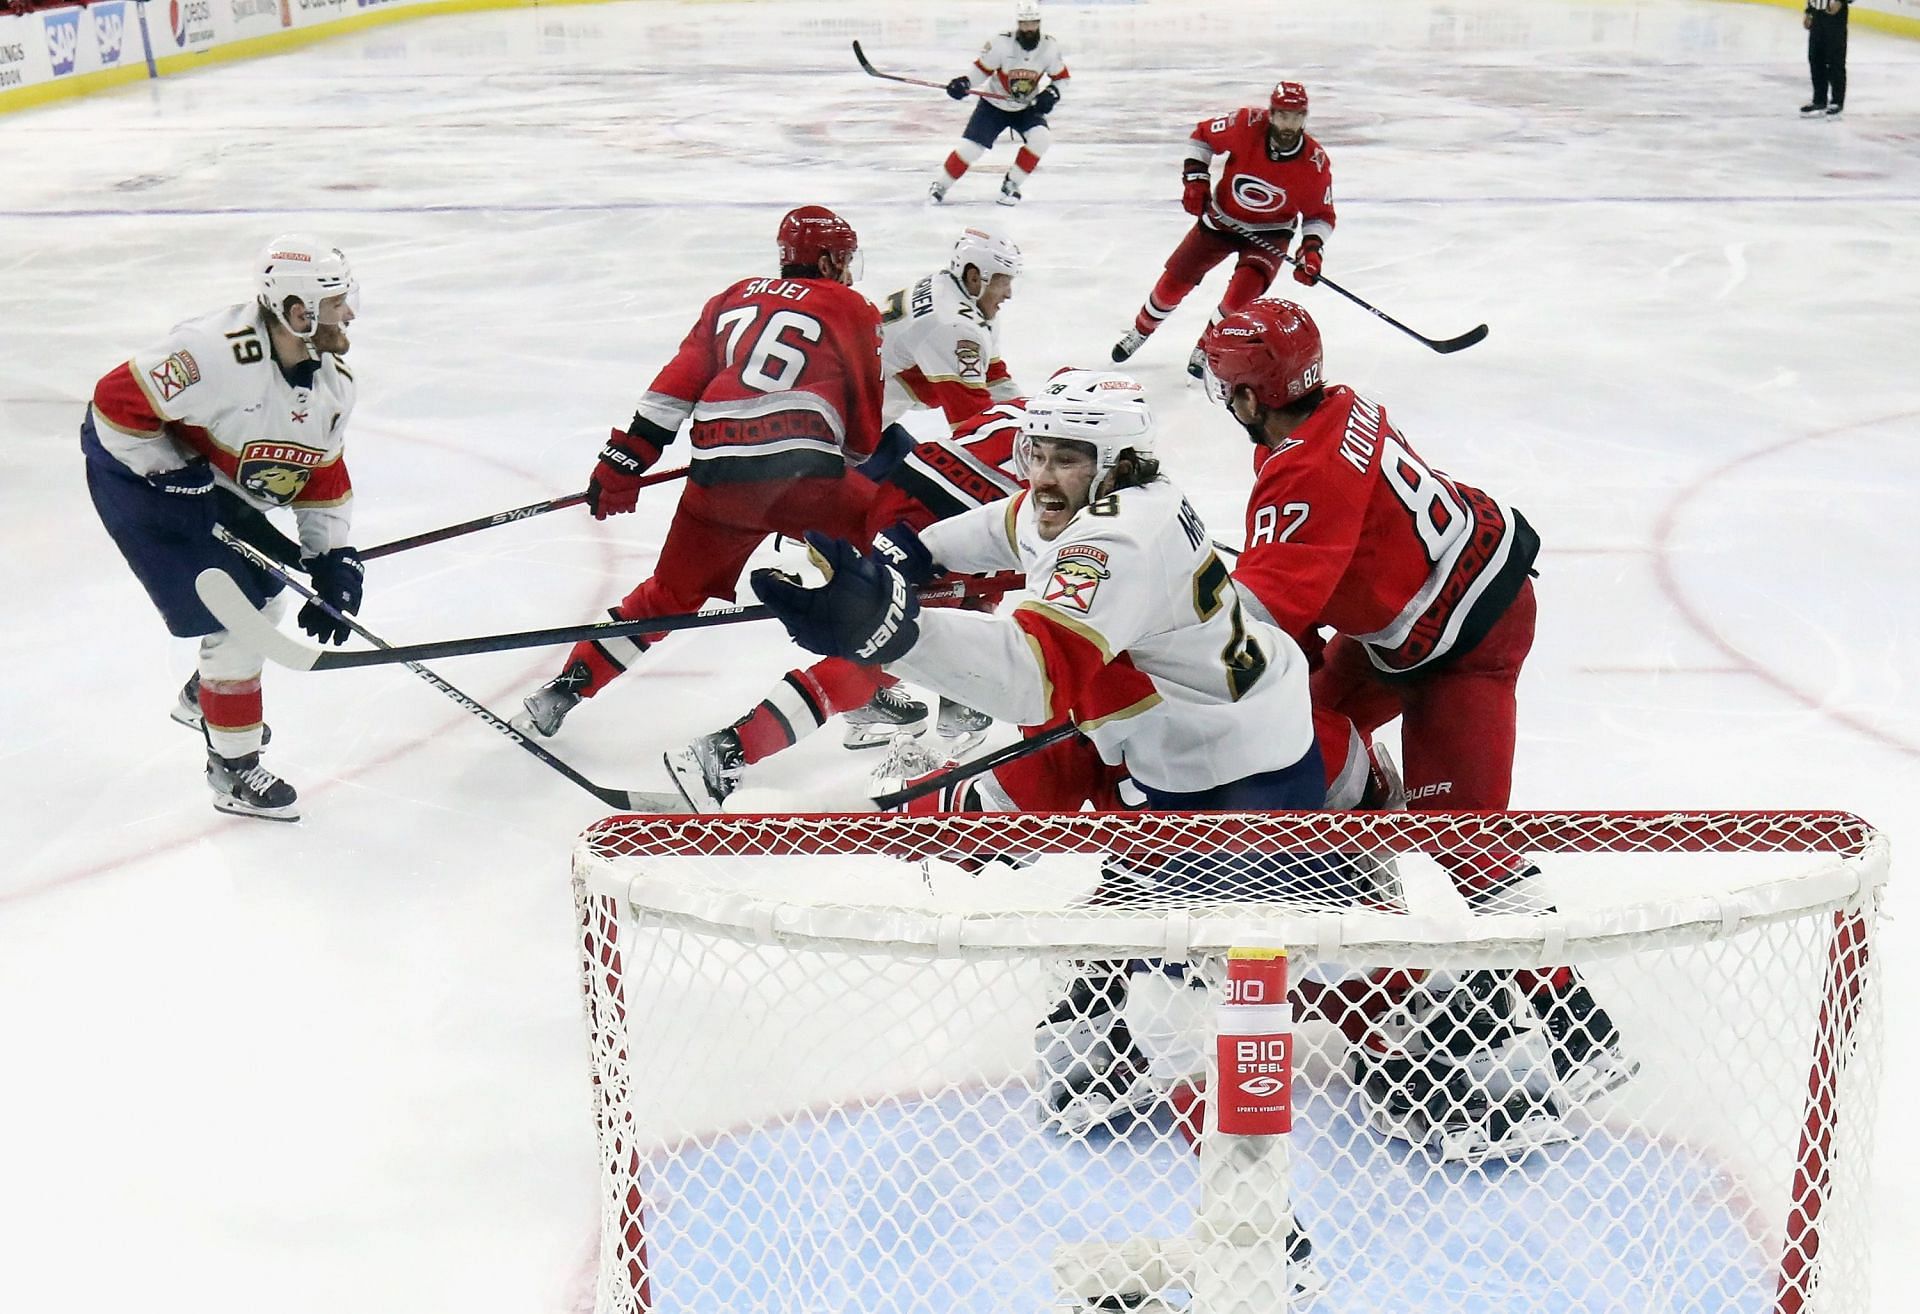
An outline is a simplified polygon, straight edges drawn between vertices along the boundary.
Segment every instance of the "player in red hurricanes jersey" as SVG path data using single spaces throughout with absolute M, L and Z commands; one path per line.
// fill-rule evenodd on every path
M 1197 218 L 1195 225 L 1175 249 L 1130 329 L 1111 350 L 1114 362 L 1126 361 L 1138 350 L 1212 268 L 1230 255 L 1238 256 L 1234 272 L 1210 324 L 1266 293 L 1297 230 L 1300 236 L 1294 278 L 1310 286 L 1319 276 L 1326 242 L 1335 227 L 1330 164 L 1324 148 L 1304 131 L 1309 99 L 1303 84 L 1283 80 L 1274 87 L 1265 110 L 1248 107 L 1196 125 L 1183 166 L 1182 207 Z M 1204 364 L 1202 348 L 1196 345 L 1188 360 L 1188 372 L 1199 378 Z M 1209 194 L 1212 161 L 1225 156 L 1220 179 Z
M 862 469 L 878 480 L 879 490 L 868 512 L 865 538 L 902 522 L 916 530 L 975 507 L 1004 499 L 1024 486 L 1013 455 L 1026 405 L 1024 397 L 995 405 L 959 425 L 948 439 L 913 443 L 899 425 L 887 429 L 887 443 L 899 441 L 902 450 L 884 453 Z M 807 668 L 789 671 L 762 702 L 738 721 L 665 755 L 668 768 L 690 806 L 699 811 L 713 811 L 736 788 L 744 769 L 793 745 L 834 715 L 857 712 L 884 687 L 897 688 L 880 669 L 829 656 Z M 926 726 L 926 707 L 903 698 L 901 703 L 919 709 L 918 723 L 882 722 L 873 745 L 885 744 L 894 732 L 913 734 Z M 957 754 L 977 744 L 984 734 L 976 730 L 945 745 L 946 753 Z
M 1516 684 L 1534 635 L 1536 597 L 1531 578 L 1539 537 L 1517 511 L 1484 491 L 1435 470 L 1418 455 L 1378 404 L 1324 380 L 1320 332 L 1305 310 L 1289 301 L 1257 300 L 1209 329 L 1204 342 L 1208 367 L 1225 405 L 1254 441 L 1256 474 L 1236 581 L 1313 657 L 1321 626 L 1334 628 L 1311 678 L 1315 705 L 1349 717 L 1365 735 L 1399 716 L 1409 807 L 1418 810 L 1499 810 L 1509 803 L 1516 732 Z M 1528 1001 L 1550 1030 L 1559 1074 L 1575 1088 L 1606 1088 L 1632 1076 L 1613 1024 L 1570 968 L 1522 975 Z M 1516 853 L 1491 853 L 1440 859 L 1474 909 L 1524 913 L 1549 909 L 1537 868 Z
M 783 217 L 777 234 L 781 276 L 742 279 L 708 301 L 678 351 L 645 393 L 627 430 L 612 433 L 590 480 L 589 503 L 596 519 L 635 510 L 640 479 L 690 419 L 690 472 L 652 575 L 610 611 L 620 620 L 693 612 L 709 598 L 732 598 L 747 557 L 770 534 L 802 535 L 811 528 L 862 541 L 876 485 L 848 467 L 871 456 L 880 440 L 881 383 L 879 312 L 850 286 L 859 272 L 857 236 L 844 219 L 822 206 L 802 206 Z M 578 644 L 559 675 L 529 697 L 518 727 L 551 737 L 572 708 L 620 675 L 659 635 Z

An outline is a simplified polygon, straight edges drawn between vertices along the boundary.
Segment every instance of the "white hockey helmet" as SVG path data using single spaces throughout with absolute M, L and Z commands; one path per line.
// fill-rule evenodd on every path
M 1099 489 L 1123 452 L 1130 450 L 1140 457 L 1153 457 L 1155 424 L 1144 392 L 1137 380 L 1118 372 L 1068 368 L 1059 371 L 1027 402 L 1019 446 L 1020 465 L 1025 469 L 1034 439 L 1070 440 L 1088 444 L 1095 451 L 1096 469 L 1092 488 Z
M 964 290 L 964 270 L 970 265 L 978 269 L 984 285 L 994 274 L 1003 273 L 1010 278 L 1017 277 L 1023 267 L 1019 247 L 1009 239 L 991 233 L 983 229 L 969 226 L 955 244 L 950 261 L 950 272 Z
M 1041 21 L 1041 8 L 1039 0 L 1017 0 L 1015 7 L 1015 24 L 1030 22 L 1037 23 Z
M 331 297 L 345 295 L 349 308 L 358 314 L 358 287 L 343 251 L 329 242 L 309 234 L 295 233 L 278 235 L 266 246 L 255 268 L 258 299 L 281 324 L 304 340 L 309 340 L 319 324 L 320 303 Z M 286 302 L 289 297 L 298 298 L 309 311 L 306 331 L 295 329 L 286 319 Z

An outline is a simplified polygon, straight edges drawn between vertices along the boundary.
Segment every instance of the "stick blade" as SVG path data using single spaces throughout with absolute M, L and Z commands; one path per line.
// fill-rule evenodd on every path
M 872 75 L 879 75 L 864 52 L 859 41 L 855 38 L 852 42 L 852 50 L 856 59 L 863 70 Z
M 1469 348 L 1484 340 L 1490 334 L 1487 324 L 1482 324 L 1454 338 L 1440 341 L 1428 340 L 1428 345 L 1441 354 L 1449 354 Z
M 195 578 L 196 593 L 212 615 L 244 644 L 278 665 L 299 670 L 311 670 L 322 650 L 304 645 L 283 633 L 252 604 L 231 576 L 218 568 L 207 568 Z

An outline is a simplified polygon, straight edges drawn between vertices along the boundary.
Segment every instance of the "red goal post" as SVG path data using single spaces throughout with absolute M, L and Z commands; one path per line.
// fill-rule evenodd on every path
M 573 861 L 602 1183 L 597 1311 L 1189 1309 L 1197 1314 L 1267 1314 L 1280 1309 L 1855 1311 L 1867 1300 L 1867 1173 L 1881 1048 L 1875 929 L 1889 861 L 1885 839 L 1858 818 L 1838 812 L 1405 813 L 610 817 L 582 835 Z M 1370 1100 L 1365 1051 L 1453 982 L 1531 980 L 1571 968 L 1613 1017 L 1638 1074 L 1615 1090 L 1578 1094 L 1554 1059 L 1553 1029 L 1516 1000 L 1493 1061 L 1476 1052 L 1424 1099 L 1447 1121 L 1470 1122 L 1514 1088 L 1551 1113 L 1552 1135 L 1504 1158 L 1454 1160 L 1382 1129 L 1401 1089 Z M 1229 949 L 1283 944 L 1293 971 L 1291 1130 L 1277 1155 L 1222 1136 L 1210 1095 Z M 1122 1018 L 1137 1069 L 1124 1115 L 1077 1126 L 1052 1106 L 1090 1067 L 1087 1015 L 1061 1013 L 1082 982 L 1119 979 L 1127 987 L 1100 1019 Z M 1448 874 L 1473 861 L 1537 863 L 1556 910 L 1467 910 Z M 1301 1009 L 1304 989 L 1342 1002 Z

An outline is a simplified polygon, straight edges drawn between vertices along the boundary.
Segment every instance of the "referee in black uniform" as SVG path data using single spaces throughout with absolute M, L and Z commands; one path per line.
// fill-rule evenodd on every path
M 1852 0 L 1806 0 L 1803 25 L 1808 31 L 1808 56 L 1812 85 L 1812 100 L 1799 111 L 1804 116 L 1825 115 L 1830 117 L 1839 115 L 1843 110 L 1846 91 L 1846 60 L 1848 25 L 1848 10 Z

